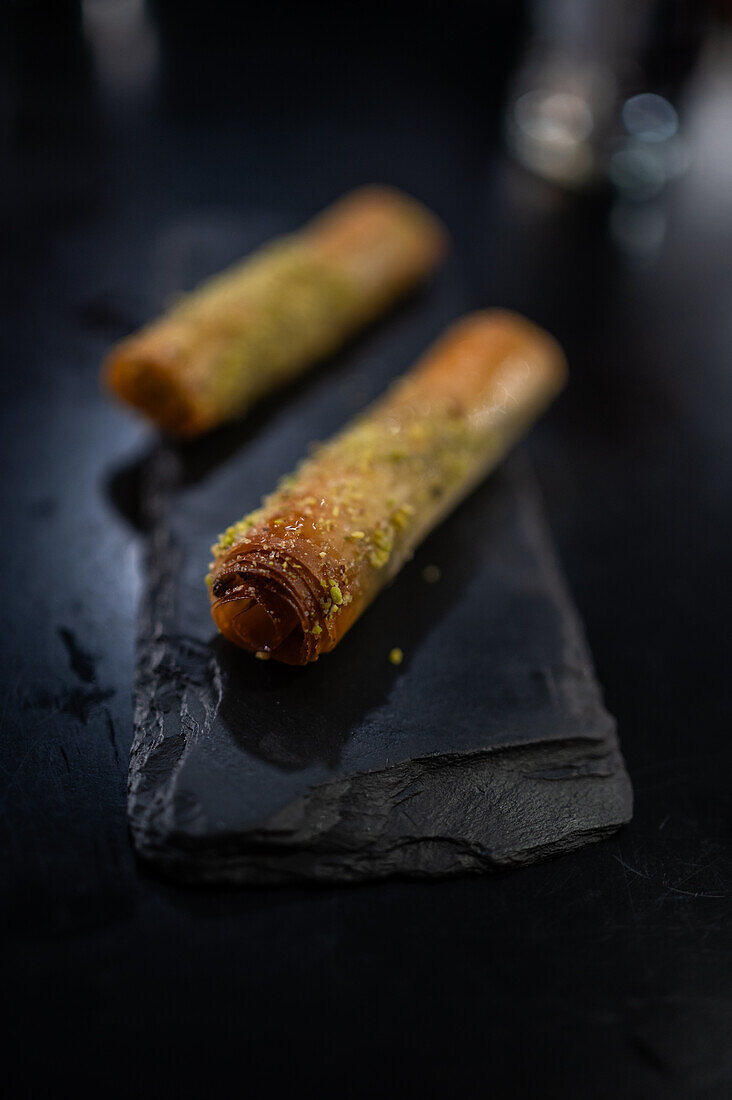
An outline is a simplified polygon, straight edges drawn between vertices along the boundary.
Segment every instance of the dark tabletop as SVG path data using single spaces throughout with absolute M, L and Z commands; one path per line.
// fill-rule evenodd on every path
M 39 1075 L 103 1095 L 284 1094 L 311 1083 L 324 1095 L 377 1095 L 386 1088 L 448 1096 L 724 1097 L 732 1088 L 732 846 L 730 691 L 732 415 L 732 204 L 730 55 L 713 35 L 680 92 L 691 167 L 655 204 L 613 215 L 605 196 L 569 198 L 518 170 L 504 156 L 500 124 L 505 87 L 525 30 L 513 4 L 455 3 L 421 15 L 404 5 L 360 13 L 200 3 L 84 3 L 12 3 L 4 119 L 11 123 L 3 193 L 2 398 L 3 600 L 0 774 L 2 806 L 3 994 L 12 1019 L 3 1075 L 12 1096 L 39 1095 Z M 97 368 L 109 343 L 144 320 L 165 240 L 179 240 L 181 226 L 284 212 L 293 228 L 348 187 L 371 179 L 392 182 L 421 197 L 445 219 L 472 276 L 468 305 L 495 304 L 523 310 L 556 333 L 569 354 L 572 384 L 531 440 L 557 547 L 585 624 L 608 707 L 615 714 L 637 801 L 634 822 L 605 843 L 516 873 L 429 883 L 391 881 L 357 888 L 196 892 L 162 883 L 135 863 L 126 831 L 125 796 L 141 545 L 133 473 L 151 433 L 99 394 Z

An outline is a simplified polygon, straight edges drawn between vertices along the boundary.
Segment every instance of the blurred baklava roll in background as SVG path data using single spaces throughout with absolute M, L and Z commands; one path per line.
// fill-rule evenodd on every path
M 434 270 L 445 251 L 446 235 L 436 218 L 422 204 L 395 190 L 375 185 L 351 192 L 295 233 L 278 238 L 185 296 L 166 313 L 114 347 L 103 368 L 107 384 L 116 395 L 173 435 L 190 438 L 246 413 L 257 399 L 299 374 L 335 350 Z

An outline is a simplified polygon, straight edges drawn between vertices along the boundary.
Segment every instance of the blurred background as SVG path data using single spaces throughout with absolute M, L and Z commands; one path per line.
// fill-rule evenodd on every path
M 253 4 L 206 0 L 6 0 L 2 14 L 2 386 L 3 628 L 2 893 L 14 1046 L 8 1064 L 20 1083 L 9 1095 L 30 1095 L 41 1074 L 82 1086 L 184 1095 L 201 1085 L 218 1095 L 221 1068 L 234 1061 L 240 1088 L 317 1087 L 356 1096 L 386 1087 L 500 1096 L 727 1097 L 732 1089 L 732 844 L 729 660 L 732 458 L 732 8 L 725 0 L 457 0 L 429 5 Z M 607 844 L 511 876 L 436 884 L 390 883 L 349 890 L 192 894 L 158 883 L 135 865 L 126 834 L 125 780 L 132 725 L 130 694 L 142 555 L 135 469 L 151 433 L 99 394 L 98 368 L 106 349 L 184 287 L 211 235 L 220 241 L 232 226 L 298 225 L 345 190 L 369 180 L 395 184 L 423 200 L 446 221 L 464 284 L 464 308 L 498 304 L 523 311 L 557 335 L 569 355 L 572 384 L 530 442 L 562 564 L 583 617 L 609 709 L 616 716 L 637 799 L 635 822 Z

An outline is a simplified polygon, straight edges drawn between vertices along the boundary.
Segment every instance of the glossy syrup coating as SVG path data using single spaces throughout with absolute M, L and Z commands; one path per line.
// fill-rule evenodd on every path
M 224 532 L 216 544 L 208 578 L 212 599 L 212 614 L 221 632 L 243 647 L 290 663 L 305 664 L 332 648 L 380 590 L 398 571 L 422 539 L 495 464 L 562 387 L 565 377 L 564 357 L 553 339 L 525 319 L 499 310 L 473 314 L 452 327 L 413 369 L 339 435 L 316 449 L 258 508 Z

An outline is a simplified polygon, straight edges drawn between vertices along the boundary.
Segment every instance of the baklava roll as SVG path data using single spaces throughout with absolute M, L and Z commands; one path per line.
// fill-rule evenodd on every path
M 307 664 L 333 648 L 381 589 L 393 578 L 420 542 L 493 467 L 557 394 L 566 380 L 566 364 L 560 347 L 549 335 L 522 317 L 501 310 L 471 314 L 451 327 L 410 372 L 394 384 L 387 393 L 332 440 L 318 447 L 256 510 L 221 534 L 208 575 L 214 621 L 222 634 L 249 651 L 290 664 Z
M 445 235 L 436 218 L 418 202 L 388 187 L 366 187 L 348 194 L 296 233 L 278 238 L 178 301 L 168 312 L 114 347 L 103 368 L 108 385 L 115 394 L 174 435 L 191 438 L 220 423 L 243 415 L 259 397 L 300 373 L 344 343 L 348 337 L 387 308 L 434 269 L 444 252 Z

